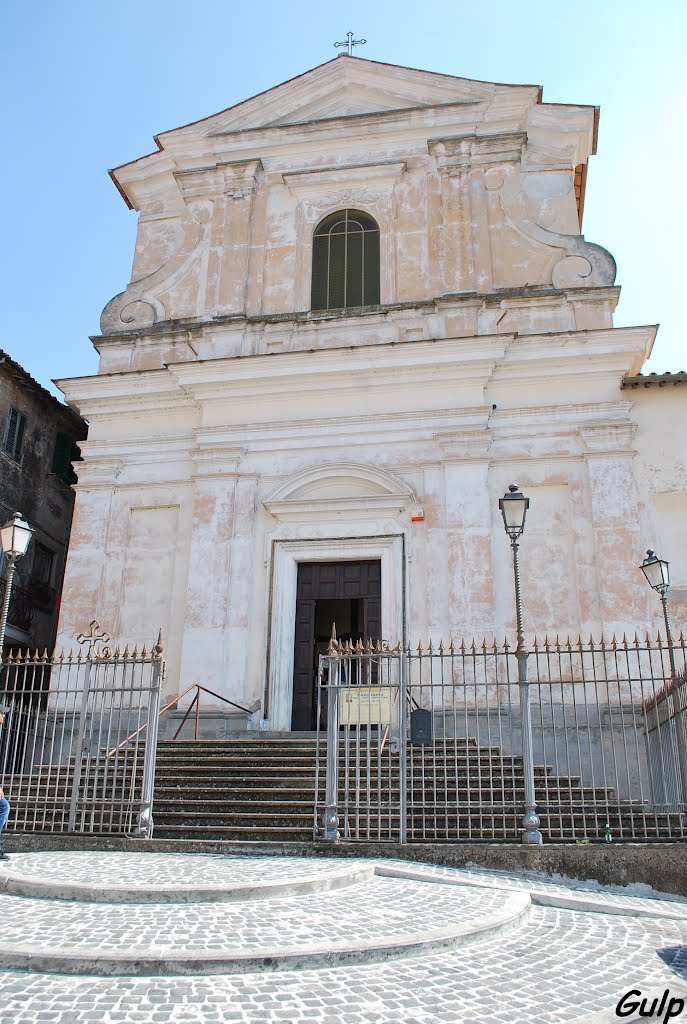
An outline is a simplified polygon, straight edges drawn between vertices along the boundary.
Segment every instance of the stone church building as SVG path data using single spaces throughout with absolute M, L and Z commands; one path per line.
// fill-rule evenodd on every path
M 655 326 L 613 327 L 618 294 L 613 256 L 581 234 L 588 161 L 596 149 L 598 109 L 543 101 L 541 88 L 472 81 L 343 55 L 222 112 L 155 137 L 156 151 L 111 172 L 114 183 L 139 220 L 131 283 L 102 312 L 98 375 L 59 381 L 69 405 L 89 421 L 59 625 L 65 646 L 96 616 L 118 642 L 150 642 L 162 626 L 172 695 L 195 681 L 256 710 L 251 723 L 275 730 L 312 728 L 315 661 L 336 619 L 339 634 L 403 641 L 503 637 L 514 629 L 513 570 L 497 501 L 514 481 L 531 500 L 520 550 L 527 634 L 612 634 L 660 627 L 660 603 L 637 569 L 648 546 L 672 563 L 671 611 L 677 628 L 687 613 L 687 484 L 685 376 L 641 376 L 656 334 Z

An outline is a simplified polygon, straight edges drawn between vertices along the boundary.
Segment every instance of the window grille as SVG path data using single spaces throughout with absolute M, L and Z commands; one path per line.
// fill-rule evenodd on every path
M 20 461 L 23 442 L 26 424 L 26 417 L 14 407 L 10 405 L 6 421 L 3 442 L 4 451 L 17 461 Z
M 380 238 L 379 227 L 372 217 L 358 210 L 351 209 L 337 212 L 327 217 L 318 225 L 313 236 L 311 309 L 316 310 L 339 309 L 378 304 L 380 300 Z

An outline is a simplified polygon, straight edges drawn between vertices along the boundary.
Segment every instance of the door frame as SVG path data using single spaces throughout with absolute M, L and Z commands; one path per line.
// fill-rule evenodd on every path
M 405 641 L 406 606 L 405 593 L 405 539 L 403 534 L 371 537 L 295 540 L 277 540 L 273 541 L 271 599 L 266 701 L 268 729 L 275 731 L 290 731 L 293 699 L 293 676 L 298 563 L 305 562 L 326 562 L 379 560 L 381 564 L 381 618 L 383 638 L 394 644 Z

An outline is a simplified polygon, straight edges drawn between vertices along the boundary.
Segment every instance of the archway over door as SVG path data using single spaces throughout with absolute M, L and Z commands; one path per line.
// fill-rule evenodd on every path
M 298 566 L 295 619 L 293 694 L 291 726 L 292 730 L 309 730 L 317 727 L 316 677 L 319 655 L 326 653 L 332 622 L 337 621 L 337 636 L 347 639 L 381 639 L 381 559 L 331 562 L 302 562 Z

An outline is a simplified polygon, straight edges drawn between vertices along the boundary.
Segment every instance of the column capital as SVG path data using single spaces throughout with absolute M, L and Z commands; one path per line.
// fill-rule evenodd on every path
M 193 478 L 224 477 L 236 476 L 241 462 L 246 452 L 245 448 L 218 443 L 200 444 L 190 452 L 193 460 L 193 470 L 192 474 Z
M 492 442 L 492 431 L 485 429 L 437 433 L 433 436 L 449 461 L 489 461 Z
M 579 426 L 578 431 L 584 454 L 588 456 L 618 454 L 631 455 L 635 454 L 632 444 L 637 429 L 636 424 L 629 422 L 621 423 L 604 423 Z

